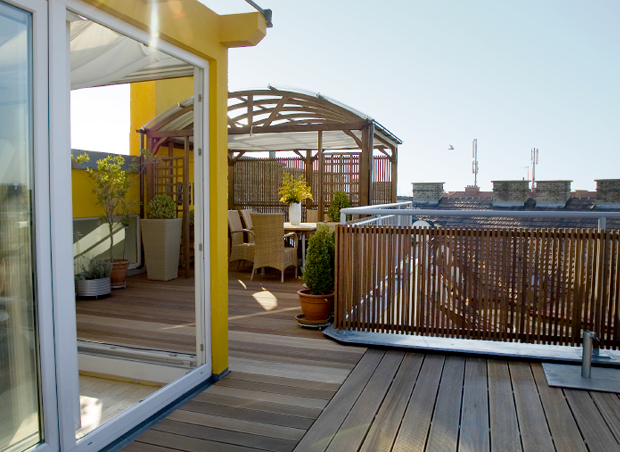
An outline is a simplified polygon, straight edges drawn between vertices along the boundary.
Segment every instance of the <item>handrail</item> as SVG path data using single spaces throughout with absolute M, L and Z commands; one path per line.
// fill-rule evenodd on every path
M 620 218 L 620 212 L 591 212 L 569 211 L 509 211 L 487 210 L 451 210 L 429 209 L 389 209 L 389 215 L 396 216 L 431 215 L 432 216 L 464 216 L 487 217 L 512 217 L 516 218 L 523 217 L 570 218 L 598 218 L 599 222 L 599 229 L 606 230 L 606 218 Z M 385 216 L 388 206 L 406 204 L 406 202 L 371 206 L 364 206 L 341 209 L 341 223 L 346 223 L 346 215 L 370 215 Z

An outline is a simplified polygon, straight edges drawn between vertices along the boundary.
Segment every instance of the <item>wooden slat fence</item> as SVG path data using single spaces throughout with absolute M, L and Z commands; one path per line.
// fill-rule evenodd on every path
M 620 231 L 537 229 L 424 229 L 409 227 L 352 224 L 337 227 L 336 304 L 335 328 L 350 330 L 558 345 L 580 345 L 582 330 L 594 331 L 600 336 L 602 348 L 617 349 L 620 345 L 618 302 L 620 298 L 619 269 Z

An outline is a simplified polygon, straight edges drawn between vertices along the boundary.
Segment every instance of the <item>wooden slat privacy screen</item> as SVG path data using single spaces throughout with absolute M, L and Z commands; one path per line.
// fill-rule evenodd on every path
M 258 212 L 267 213 L 281 212 L 288 216 L 288 206 L 279 202 L 278 190 L 284 171 L 290 172 L 295 176 L 306 175 L 304 160 L 298 157 L 266 158 L 241 158 L 235 163 L 234 172 L 234 209 L 252 209 Z M 326 212 L 335 191 L 341 190 L 348 193 L 353 205 L 359 205 L 359 154 L 325 154 L 324 159 L 323 192 L 324 208 Z M 391 177 L 392 163 L 387 156 L 374 156 L 373 161 L 373 202 L 377 204 L 392 203 L 392 186 Z M 313 208 L 317 208 L 318 198 L 319 171 L 317 158 L 313 163 L 313 175 L 311 184 L 314 202 Z
M 338 225 L 336 236 L 336 299 L 335 328 L 349 330 L 559 345 L 580 345 L 582 329 L 593 331 L 599 335 L 601 348 L 617 349 L 620 345 L 618 301 L 620 297 L 619 271 L 620 231 L 576 230 L 425 229 L 393 226 Z

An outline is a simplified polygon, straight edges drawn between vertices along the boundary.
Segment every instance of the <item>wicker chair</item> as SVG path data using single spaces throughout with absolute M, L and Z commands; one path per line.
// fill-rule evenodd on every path
M 232 262 L 236 260 L 244 260 L 254 262 L 255 246 L 252 239 L 252 243 L 244 243 L 244 232 L 247 232 L 249 236 L 253 235 L 251 231 L 242 228 L 241 219 L 237 210 L 228 210 L 228 222 L 231 239 L 231 247 L 230 251 L 229 262 Z
M 253 232 L 253 225 L 251 217 L 251 214 L 254 212 L 250 209 L 246 209 L 240 211 L 242 219 L 244 223 L 246 229 Z M 248 238 L 247 242 L 250 243 L 254 243 L 254 238 L 253 234 L 248 234 Z
M 307 219 L 306 221 L 309 223 L 314 223 L 318 222 L 318 210 L 311 209 L 307 209 L 306 211 Z
M 284 270 L 291 266 L 295 266 L 295 277 L 297 277 L 297 247 L 298 239 L 295 233 L 284 234 L 284 214 L 280 213 L 270 214 L 260 214 L 252 213 L 252 222 L 254 226 L 255 246 L 254 264 L 251 279 L 258 268 L 271 267 L 281 271 L 281 282 L 284 282 Z M 294 247 L 285 247 L 284 238 L 289 237 L 293 239 Z

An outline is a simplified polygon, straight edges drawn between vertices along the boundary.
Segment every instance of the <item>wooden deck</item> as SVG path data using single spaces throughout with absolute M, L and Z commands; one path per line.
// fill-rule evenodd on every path
M 615 394 L 556 389 L 547 386 L 540 364 L 360 348 L 342 346 L 324 338 L 319 331 L 301 330 L 293 318 L 299 312 L 296 294 L 300 282 L 279 283 L 276 276 L 249 281 L 249 271 L 229 273 L 230 357 L 230 375 L 206 390 L 126 447 L 125 452 L 208 451 L 238 452 L 261 451 L 287 452 L 292 451 L 395 451 L 502 451 L 575 451 L 604 452 L 620 450 L 620 398 Z

